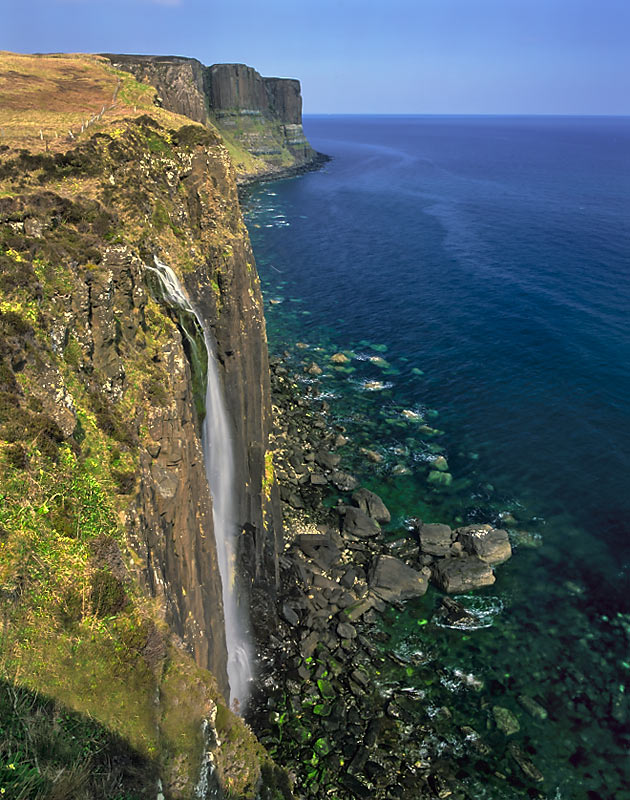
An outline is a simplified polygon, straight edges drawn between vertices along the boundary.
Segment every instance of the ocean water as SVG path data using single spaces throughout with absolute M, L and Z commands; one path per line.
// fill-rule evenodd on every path
M 471 797 L 630 798 L 630 118 L 475 117 L 318 117 L 305 118 L 306 133 L 315 148 L 334 157 L 321 171 L 257 187 L 247 199 L 247 219 L 265 296 L 270 349 L 322 367 L 319 386 L 352 439 L 344 456 L 361 480 L 382 495 L 395 515 L 388 536 L 403 536 L 408 517 L 456 524 L 487 520 L 508 528 L 515 546 L 512 560 L 498 569 L 496 585 L 463 600 L 481 613 L 479 629 L 461 632 L 439 627 L 432 618 L 439 598 L 435 591 L 386 619 L 394 650 L 410 661 L 390 676 L 425 693 L 424 715 L 446 706 L 452 712 L 446 736 Z M 521 730 L 508 738 L 496 730 L 491 709 L 497 705 L 512 710 Z M 525 776 L 507 748 L 514 739 L 544 776 L 542 783 Z M 460 731 L 468 724 L 486 740 L 490 752 L 480 755 Z M 447 459 L 451 484 L 434 484 L 436 457 Z M 547 709 L 545 720 L 529 714 L 519 700 L 525 694 Z M 334 365 L 329 356 L 342 351 L 348 360 Z M 377 464 L 365 455 L 367 450 L 381 457 Z

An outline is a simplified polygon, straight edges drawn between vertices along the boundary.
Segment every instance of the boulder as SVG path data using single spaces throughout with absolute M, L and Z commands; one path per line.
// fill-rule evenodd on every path
M 360 538 L 369 538 L 378 536 L 381 532 L 379 525 L 360 509 L 352 507 L 345 507 L 345 511 L 343 521 L 343 533 L 351 535 Z
M 514 714 L 507 708 L 498 706 L 494 706 L 492 709 L 493 716 L 498 729 L 507 736 L 512 735 L 520 730 L 520 725 L 518 720 Z
M 421 553 L 437 556 L 444 556 L 449 552 L 452 542 L 452 533 L 451 529 L 448 525 L 440 524 L 421 524 L 418 534 Z
M 325 450 L 321 450 L 316 453 L 315 460 L 320 467 L 331 470 L 336 468 L 339 464 L 341 460 L 340 456 Z
M 397 602 L 425 594 L 428 582 L 426 576 L 408 566 L 403 562 L 393 556 L 381 555 L 376 560 L 371 571 L 369 579 L 369 586 L 372 593 L 388 602 Z
M 495 582 L 495 577 L 490 566 L 485 562 L 475 556 L 463 556 L 458 558 L 443 559 L 434 564 L 432 574 L 434 582 L 444 591 L 448 593 L 464 593 L 476 588 L 491 585 Z
M 493 528 L 489 525 L 471 525 L 455 530 L 455 537 L 462 545 L 466 552 L 479 558 L 489 564 L 494 565 L 502 563 L 511 557 L 512 551 L 507 531 Z
M 340 491 L 352 491 L 357 488 L 358 482 L 354 476 L 344 472 L 336 470 L 332 474 L 330 479 L 334 486 Z
M 380 497 L 374 493 L 364 488 L 360 488 L 352 494 L 352 502 L 362 511 L 378 522 L 383 524 L 391 522 L 391 514 Z

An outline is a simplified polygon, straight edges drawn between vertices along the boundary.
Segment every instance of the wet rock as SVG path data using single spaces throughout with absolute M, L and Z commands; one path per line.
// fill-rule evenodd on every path
M 364 488 L 360 488 L 352 494 L 352 502 L 362 511 L 375 520 L 380 523 L 385 524 L 391 522 L 391 514 L 380 497 L 376 494 Z
M 511 557 L 512 551 L 507 531 L 493 528 L 489 525 L 471 525 L 456 530 L 455 535 L 467 553 L 478 557 L 489 564 L 493 565 L 502 563 Z
M 330 357 L 330 361 L 335 364 L 347 364 L 350 360 L 343 352 L 339 352 L 334 354 Z
M 546 709 L 536 701 L 527 695 L 520 695 L 517 699 L 520 705 L 533 717 L 542 720 L 546 720 L 548 716 L 548 713 Z
M 516 716 L 507 708 L 499 706 L 493 706 L 492 711 L 493 717 L 498 729 L 505 735 L 508 736 L 515 734 L 520 730 L 520 725 Z
M 508 752 L 518 765 L 527 778 L 535 782 L 541 782 L 545 779 L 542 774 L 528 758 L 526 754 L 520 746 L 516 742 L 511 742 L 508 746 Z
M 343 519 L 343 533 L 362 538 L 372 538 L 380 535 L 381 531 L 378 524 L 360 509 L 352 507 L 345 507 L 345 511 Z
M 379 453 L 377 451 L 366 448 L 360 448 L 361 454 L 365 456 L 367 460 L 373 463 L 381 463 L 385 458 Z
M 449 597 L 442 597 L 440 608 L 436 614 L 436 618 L 440 623 L 449 627 L 466 629 L 478 623 L 478 618 L 473 614 L 466 610 L 462 604 L 455 600 Z
M 331 476 L 330 479 L 333 485 L 340 491 L 352 491 L 357 488 L 358 482 L 356 478 L 348 473 L 340 471 L 334 471 Z
M 452 533 L 451 529 L 448 525 L 440 524 L 421 524 L 418 534 L 421 553 L 437 556 L 444 556 L 449 552 L 452 542 Z
M 342 434 L 338 434 L 335 438 L 334 442 L 334 446 L 337 447 L 341 447 L 345 446 L 348 442 L 349 441 L 347 437 L 343 436 Z
M 321 375 L 323 371 L 315 362 L 311 362 L 306 368 L 305 366 L 305 371 L 309 374 L 313 376 L 317 376 Z
M 475 556 L 464 556 L 459 558 L 445 559 L 433 565 L 432 577 L 439 588 L 448 593 L 464 593 L 472 589 L 492 585 L 495 581 L 495 577 L 490 566 Z
M 323 450 L 321 450 L 316 453 L 315 460 L 317 464 L 325 469 L 332 470 L 338 466 L 341 460 L 339 455 Z
M 370 590 L 384 601 L 391 602 L 397 602 L 425 594 L 428 583 L 426 576 L 408 566 L 403 562 L 393 556 L 381 555 L 376 560 L 372 569 L 369 580 Z
M 327 478 L 323 474 L 315 473 L 310 474 L 310 481 L 311 485 L 318 486 L 325 486 L 328 482 Z

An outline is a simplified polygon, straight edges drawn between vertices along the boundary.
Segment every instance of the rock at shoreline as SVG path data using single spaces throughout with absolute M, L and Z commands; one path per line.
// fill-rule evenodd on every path
M 332 473 L 330 477 L 332 484 L 340 491 L 352 491 L 357 488 L 358 482 L 356 478 L 348 473 L 337 470 Z
M 421 524 L 418 531 L 420 549 L 422 553 L 435 556 L 444 556 L 448 554 L 450 550 L 452 542 L 452 532 L 450 526 L 443 524 Z
M 494 565 L 502 563 L 511 557 L 512 551 L 507 531 L 500 529 L 495 529 L 487 525 L 472 525 L 457 529 L 454 534 L 467 553 L 474 555 L 489 564 Z
M 318 465 L 324 469 L 333 470 L 338 466 L 341 460 L 341 456 L 326 450 L 319 450 L 315 455 L 315 460 Z
M 381 532 L 379 525 L 371 518 L 358 508 L 347 506 L 344 511 L 342 532 L 360 538 L 369 538 L 379 536 Z
M 403 562 L 393 556 L 381 555 L 376 559 L 369 578 L 369 587 L 372 592 L 386 602 L 397 602 L 419 596 L 424 595 L 427 589 L 428 582 L 426 576 L 408 566 Z
M 444 559 L 434 564 L 432 575 L 434 582 L 444 591 L 448 593 L 464 593 L 473 589 L 491 585 L 495 582 L 495 577 L 491 568 L 487 563 L 475 556 L 463 556 L 461 557 Z
M 339 352 L 334 354 L 330 357 L 330 361 L 335 364 L 347 364 L 350 360 L 343 352 Z
M 364 488 L 360 488 L 352 494 L 352 502 L 362 511 L 379 523 L 384 524 L 391 522 L 391 514 L 380 497 L 376 494 Z
M 315 362 L 311 362 L 306 368 L 305 366 L 305 370 L 309 375 L 317 376 L 321 375 L 323 371 Z
M 441 604 L 436 616 L 436 620 L 443 625 L 454 628 L 461 628 L 465 629 L 478 624 L 480 619 L 465 609 L 463 605 L 449 597 L 442 597 Z

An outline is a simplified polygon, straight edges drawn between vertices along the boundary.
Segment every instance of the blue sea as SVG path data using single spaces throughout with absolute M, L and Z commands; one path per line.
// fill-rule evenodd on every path
M 396 677 L 425 692 L 424 714 L 448 707 L 453 719 L 450 741 L 472 798 L 539 797 L 576 800 L 630 797 L 630 118 L 568 117 L 311 116 L 304 123 L 311 145 L 333 158 L 321 171 L 256 187 L 247 199 L 247 220 L 265 296 L 271 353 L 287 352 L 298 371 L 315 361 L 323 370 L 317 386 L 352 441 L 344 451 L 347 465 L 386 500 L 395 516 L 387 536 L 404 536 L 409 517 L 445 523 L 492 522 L 508 529 L 515 549 L 512 560 L 497 569 L 496 585 L 460 599 L 484 621 L 476 630 L 460 631 L 439 627 L 432 618 L 440 597 L 433 591 L 401 612 L 391 610 L 384 622 L 394 637 L 390 646 L 411 664 Z M 527 779 L 509 753 L 513 739 L 545 777 L 540 784 Z M 510 709 L 521 729 L 507 739 L 493 724 L 492 706 Z M 491 755 L 471 755 L 460 733 L 468 725 L 487 741 Z M 547 713 L 545 719 L 528 712 L 521 697 L 533 698 Z M 437 460 L 446 459 L 449 478 L 433 481 Z

